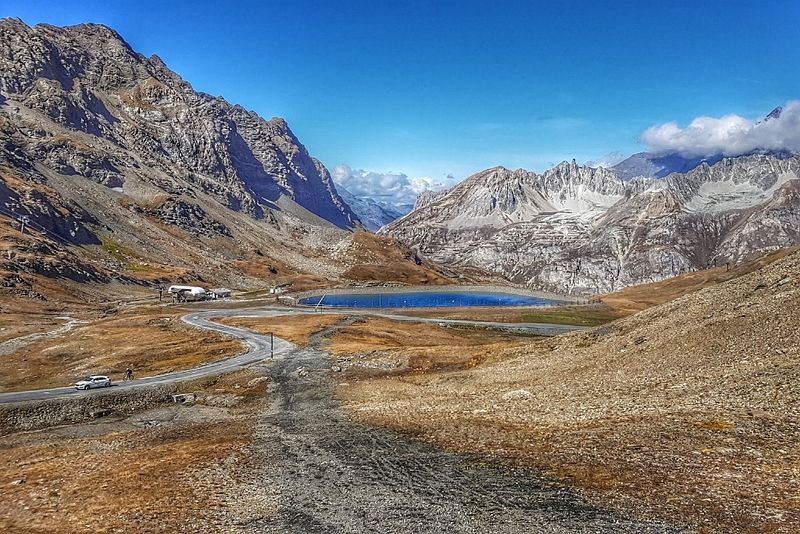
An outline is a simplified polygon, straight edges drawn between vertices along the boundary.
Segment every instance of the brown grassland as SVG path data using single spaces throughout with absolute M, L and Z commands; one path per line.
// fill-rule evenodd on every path
M 527 338 L 481 329 L 439 326 L 430 324 L 398 322 L 379 318 L 364 318 L 341 330 L 333 337 L 326 347 L 334 358 L 343 365 L 343 377 L 360 379 L 366 375 L 399 375 L 471 368 L 490 359 L 504 349 L 524 346 Z
M 507 341 L 512 346 L 456 345 L 441 337 L 442 347 L 424 346 L 428 356 L 423 365 L 405 364 L 407 355 L 420 353 L 419 339 L 426 339 L 416 325 L 369 325 L 365 332 L 344 331 L 330 342 L 333 356 L 344 368 L 336 391 L 346 407 L 360 422 L 391 427 L 455 450 L 479 453 L 498 460 L 529 465 L 583 490 L 592 500 L 641 518 L 665 519 L 709 531 L 796 531 L 800 526 L 797 473 L 800 462 L 800 428 L 797 423 L 800 396 L 800 252 L 753 271 L 697 291 L 587 333 L 577 333 L 544 340 Z M 459 365 L 451 365 L 451 354 L 458 354 Z
M 247 480 L 259 468 L 243 449 L 252 438 L 256 416 L 264 400 L 267 383 L 252 371 L 242 371 L 193 385 L 200 396 L 194 406 L 164 405 L 133 415 L 120 414 L 94 422 L 0 436 L 0 529 L 4 532 L 96 532 L 213 531 L 222 528 L 219 510 L 229 509 L 228 500 L 240 500 L 244 506 L 256 508 L 267 504 L 248 501 L 242 489 Z M 234 477 L 218 468 L 223 465 L 236 466 Z M 213 401 L 220 396 L 228 401 L 223 408 Z
M 299 346 L 306 346 L 310 335 L 334 324 L 341 319 L 342 315 L 323 314 L 305 315 L 265 317 L 229 317 L 216 319 L 217 322 L 231 326 L 248 329 L 266 335 L 272 334 L 277 337 L 288 341 Z
M 86 317 L 69 331 L 57 336 L 39 338 L 0 358 L 0 392 L 66 386 L 89 374 L 105 374 L 119 380 L 130 365 L 138 376 L 154 375 L 194 367 L 200 364 L 231 357 L 243 349 L 239 342 L 211 332 L 195 329 L 183 323 L 180 318 L 187 310 L 154 306 L 109 308 L 106 317 Z

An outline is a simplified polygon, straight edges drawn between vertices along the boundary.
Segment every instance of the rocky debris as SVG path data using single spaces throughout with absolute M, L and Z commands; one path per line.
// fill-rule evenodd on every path
M 62 197 L 54 190 L 46 186 L 19 179 L 13 171 L 2 169 L 2 154 L 0 156 L 0 214 L 18 220 L 25 217 L 30 230 L 42 232 L 48 237 L 65 244 L 98 244 L 99 240 L 87 226 L 97 222 L 95 218 L 75 203 Z
M 30 275 L 41 275 L 49 278 L 66 279 L 78 282 L 108 282 L 110 278 L 109 274 L 95 265 L 82 260 L 69 249 L 59 247 L 51 242 L 43 240 L 14 240 L 13 254 L 0 255 L 0 287 L 29 291 L 38 294 L 33 288 Z
M 613 169 L 584 167 L 565 162 L 541 174 L 520 170 L 512 171 L 499 167 L 477 173 L 445 193 L 426 199 L 408 215 L 382 228 L 380 232 L 418 250 L 422 256 L 444 264 L 477 267 L 503 276 L 515 283 L 561 293 L 600 294 L 631 285 L 657 281 L 695 270 L 734 265 L 770 251 L 800 243 L 800 178 L 800 156 L 785 154 L 756 154 L 722 159 L 713 165 L 702 163 L 684 174 L 673 173 L 661 180 L 644 178 L 623 181 Z
M 30 430 L 80 422 L 95 418 L 100 414 L 106 416 L 115 413 L 128 413 L 166 403 L 177 390 L 178 386 L 171 384 L 169 385 L 157 385 L 124 391 L 112 391 L 94 395 L 60 398 L 39 401 L 4 404 L 0 406 L 0 435 L 23 430 Z
M 531 397 L 531 393 L 529 391 L 522 389 L 518 390 L 514 390 L 506 392 L 502 396 L 502 400 L 507 401 L 519 400 L 523 399 L 527 399 Z
M 257 377 L 252 379 L 247 383 L 247 387 L 249 388 L 253 388 L 265 382 L 268 382 L 269 378 L 261 376 L 263 377 Z

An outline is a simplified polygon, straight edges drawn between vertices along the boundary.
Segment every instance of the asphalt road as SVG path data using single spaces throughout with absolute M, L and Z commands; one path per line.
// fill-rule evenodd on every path
M 212 319 L 220 317 L 269 317 L 321 313 L 333 313 L 351 316 L 365 316 L 385 318 L 398 321 L 431 323 L 455 326 L 472 326 L 503 330 L 534 335 L 551 336 L 583 328 L 574 326 L 532 323 L 506 323 L 428 318 L 421 318 L 375 312 L 370 310 L 332 309 L 325 308 L 316 313 L 313 309 L 273 307 L 268 308 L 223 309 L 190 313 L 182 318 L 184 322 L 198 328 L 214 331 L 240 339 L 247 344 L 248 350 L 234 357 L 189 369 L 156 376 L 139 378 L 128 382 L 115 382 L 111 388 L 100 388 L 92 390 L 76 390 L 72 387 L 66 387 L 15 392 L 0 393 L 0 404 L 7 403 L 33 401 L 77 395 L 87 395 L 100 394 L 113 390 L 127 389 L 166 384 L 222 374 L 242 368 L 271 357 L 269 338 L 251 331 L 216 323 Z M 287 355 L 296 347 L 287 341 L 274 337 L 274 359 L 279 359 Z

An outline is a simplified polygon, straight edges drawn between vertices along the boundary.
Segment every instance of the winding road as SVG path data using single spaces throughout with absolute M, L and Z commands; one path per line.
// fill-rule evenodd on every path
M 254 461 L 238 472 L 232 464 L 233 474 L 247 481 L 247 495 L 257 495 L 247 514 L 235 519 L 235 531 L 297 534 L 416 533 L 477 533 L 514 534 L 521 532 L 554 533 L 668 533 L 681 531 L 673 525 L 632 519 L 589 503 L 576 491 L 523 467 L 498 464 L 485 457 L 450 452 L 390 430 L 356 423 L 340 406 L 331 375 L 331 360 L 322 348 L 326 339 L 366 315 L 402 320 L 492 327 L 496 325 L 477 321 L 446 321 L 353 311 L 337 312 L 345 318 L 310 336 L 308 345 L 300 348 L 275 337 L 274 361 L 258 367 L 269 378 L 268 406 L 256 418 L 252 442 L 242 452 Z M 219 317 L 267 317 L 313 313 L 307 310 L 281 308 L 198 311 L 182 317 L 187 324 L 242 339 L 250 349 L 239 356 L 188 370 L 137 380 L 118 387 L 133 388 L 190 379 L 235 370 L 270 358 L 270 337 L 212 321 Z M 15 402 L 70 395 L 96 394 L 101 391 L 77 392 L 68 388 L 0 394 L 0 402 Z M 543 335 L 577 329 L 550 325 L 513 325 L 513 329 Z
M 241 340 L 247 344 L 248 350 L 234 357 L 206 364 L 193 368 L 151 377 L 146 377 L 127 382 L 115 382 L 111 390 L 116 391 L 156 385 L 161 385 L 223 374 L 248 366 L 271 357 L 269 338 L 246 329 L 237 328 L 214 322 L 213 318 L 230 317 L 270 317 L 320 313 L 308 308 L 265 307 L 259 308 L 224 309 L 193 312 L 182 317 L 183 321 L 195 327 L 221 333 Z M 382 313 L 366 310 L 321 309 L 326 312 L 358 317 L 365 316 L 384 318 L 399 321 L 432 323 L 453 326 L 473 326 L 546 336 L 582 329 L 574 326 L 532 323 L 510 323 L 424 318 Z M 110 389 L 102 388 L 85 391 L 76 390 L 72 387 L 56 388 L 0 393 L 0 404 L 18 402 L 36 401 L 76 395 L 94 395 L 108 393 Z M 278 360 L 295 348 L 293 344 L 275 337 L 272 356 Z

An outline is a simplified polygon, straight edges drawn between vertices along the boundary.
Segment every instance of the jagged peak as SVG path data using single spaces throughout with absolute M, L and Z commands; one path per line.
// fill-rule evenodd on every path
M 268 122 L 273 125 L 279 128 L 284 130 L 291 131 L 287 122 L 283 117 L 277 117 L 273 116 Z
M 13 28 L 30 30 L 31 29 L 22 19 L 14 17 L 5 17 L 0 19 L 0 27 L 7 28 Z
M 783 107 L 782 106 L 778 106 L 774 109 L 765 117 L 764 122 L 768 121 L 772 119 L 776 119 L 780 117 L 783 111 Z
M 45 23 L 41 23 L 34 26 L 33 30 L 45 30 L 49 32 L 65 35 L 88 37 L 95 39 L 101 38 L 110 41 L 114 41 L 129 52 L 129 54 L 138 58 L 142 58 L 120 34 L 112 28 L 104 24 L 98 23 L 84 23 L 67 26 L 57 26 Z

